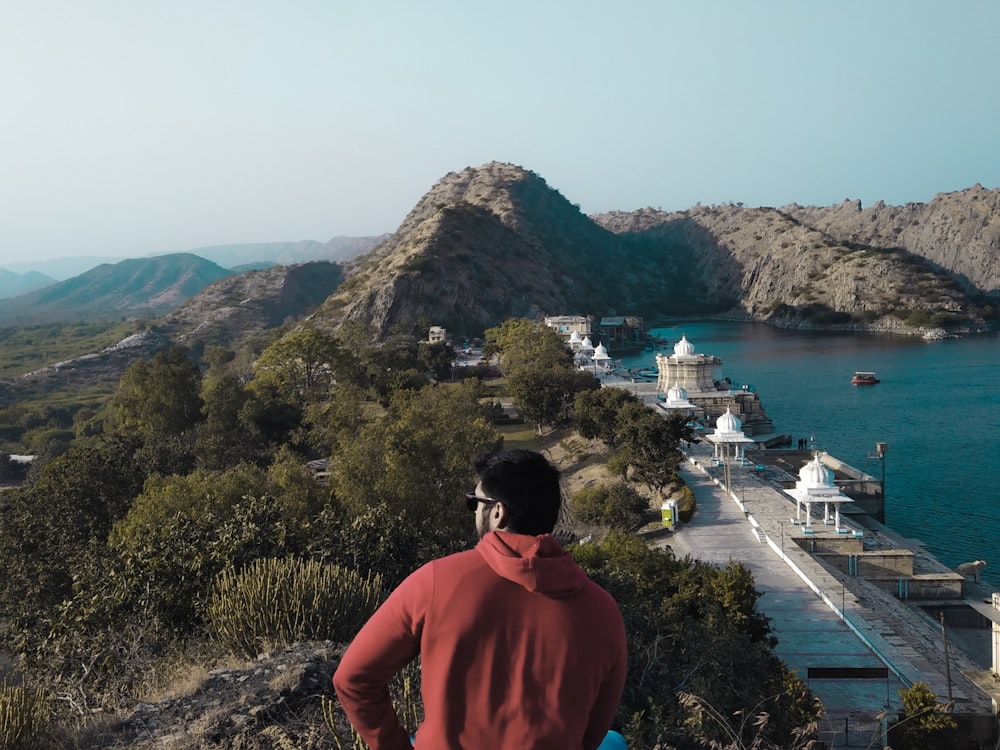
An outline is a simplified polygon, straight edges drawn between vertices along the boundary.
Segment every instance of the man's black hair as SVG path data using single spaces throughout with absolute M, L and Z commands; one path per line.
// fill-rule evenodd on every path
M 559 516 L 562 499 L 559 481 L 559 472 L 542 454 L 524 449 L 507 449 L 486 454 L 476 459 L 474 465 L 485 495 L 503 503 L 509 515 L 507 530 L 520 534 L 533 535 L 552 533 Z

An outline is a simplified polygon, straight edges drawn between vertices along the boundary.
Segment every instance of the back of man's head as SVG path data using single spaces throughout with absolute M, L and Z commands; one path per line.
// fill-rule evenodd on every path
M 503 503 L 509 515 L 507 530 L 525 535 L 538 535 L 552 532 L 559 517 L 562 499 L 559 481 L 559 472 L 541 453 L 523 449 L 507 449 L 483 455 L 475 461 L 475 468 L 481 482 L 484 494 Z

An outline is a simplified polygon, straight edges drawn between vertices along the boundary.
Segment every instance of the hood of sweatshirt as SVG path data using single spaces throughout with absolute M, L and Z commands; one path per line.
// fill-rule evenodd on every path
M 531 592 L 536 592 L 554 598 L 564 598 L 580 590 L 588 580 L 584 571 L 551 535 L 529 536 L 497 530 L 489 533 L 481 539 L 476 548 L 483 556 L 490 568 L 500 576 L 517 584 Z

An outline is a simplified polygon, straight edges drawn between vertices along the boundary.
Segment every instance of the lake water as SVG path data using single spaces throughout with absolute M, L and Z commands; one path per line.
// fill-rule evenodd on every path
M 815 446 L 878 478 L 882 472 L 878 460 L 871 457 L 879 440 L 888 444 L 885 460 L 886 523 L 902 535 L 919 539 L 948 567 L 979 559 L 988 561 L 981 578 L 1000 587 L 1000 341 L 996 334 L 938 341 L 870 335 L 789 331 L 753 323 L 685 322 L 652 331 L 672 344 L 685 334 L 697 353 L 713 354 L 722 358 L 721 377 L 729 376 L 735 386 L 752 384 L 777 432 L 791 434 L 793 439 L 815 437 Z M 849 381 L 855 370 L 875 370 L 881 382 L 873 386 L 854 387 Z M 624 358 L 625 367 L 656 365 L 653 351 Z

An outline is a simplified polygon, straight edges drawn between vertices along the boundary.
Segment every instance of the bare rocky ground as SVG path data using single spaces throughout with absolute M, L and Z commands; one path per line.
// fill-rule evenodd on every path
M 152 702 L 139 703 L 122 718 L 93 722 L 70 747 L 79 748 L 161 748 L 165 750 L 200 750 L 210 748 L 230 748 L 234 750 L 255 750 L 353 748 L 348 726 L 338 726 L 338 739 L 323 718 L 323 700 L 334 701 L 331 679 L 342 648 L 330 642 L 308 642 L 263 654 L 254 662 L 212 669 L 203 674 L 189 676 L 181 693 Z

